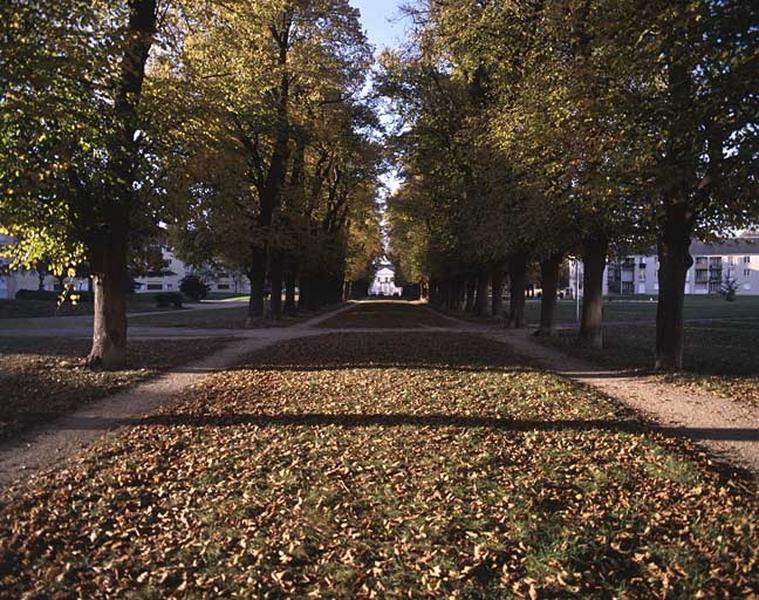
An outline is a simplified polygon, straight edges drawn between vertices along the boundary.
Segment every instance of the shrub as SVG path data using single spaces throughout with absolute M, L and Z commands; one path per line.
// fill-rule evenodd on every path
M 197 275 L 187 275 L 180 281 L 180 288 L 181 292 L 194 301 L 198 302 L 206 297 L 210 289 Z
M 731 302 L 735 300 L 738 288 L 738 282 L 733 278 L 728 275 L 724 279 L 720 286 L 719 292 L 722 297 L 727 301 Z
M 182 293 L 178 292 L 169 292 L 167 293 L 162 293 L 156 294 L 156 302 L 158 307 L 163 308 L 173 306 L 176 308 L 182 308 L 183 302 L 183 298 Z

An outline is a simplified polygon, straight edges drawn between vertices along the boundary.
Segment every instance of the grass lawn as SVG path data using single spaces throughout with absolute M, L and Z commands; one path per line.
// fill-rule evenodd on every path
M 217 339 L 195 340 L 188 344 L 179 344 L 175 341 L 134 341 L 129 344 L 128 366 L 124 370 L 109 372 L 91 370 L 81 365 L 81 357 L 87 354 L 90 344 L 88 340 L 57 338 L 46 339 L 34 338 L 0 338 L 0 388 L 3 398 L 0 408 L 0 438 L 7 437 L 29 427 L 34 426 L 151 377 L 166 369 L 201 357 L 223 347 L 226 341 Z
M 322 323 L 319 327 L 326 328 L 406 328 L 443 327 L 450 325 L 449 321 L 433 312 L 405 302 L 381 301 L 371 301 L 359 304 L 347 313 L 335 316 Z
M 200 329 L 243 329 L 248 313 L 247 303 L 232 307 L 220 309 L 201 309 L 190 311 L 178 311 L 159 315 L 139 316 L 130 318 L 130 324 L 140 326 L 191 328 Z M 264 327 L 287 327 L 304 321 L 317 315 L 322 312 L 336 308 L 332 306 L 319 311 L 300 311 L 297 316 L 284 316 L 280 321 L 272 321 L 264 320 L 257 326 Z
M 754 321 L 759 328 L 759 296 L 739 296 L 735 302 L 728 302 L 718 296 L 686 296 L 685 307 L 685 320 L 712 319 L 730 319 Z M 627 300 L 614 299 L 605 301 L 604 310 L 604 319 L 610 322 L 623 321 L 649 321 L 654 322 L 656 317 L 656 296 L 651 302 L 645 299 Z M 576 306 L 573 300 L 563 300 L 558 302 L 557 311 L 557 323 L 576 323 Z M 540 319 L 540 300 L 528 300 L 526 306 L 526 315 L 530 323 L 537 324 Z
M 5 300 L 0 300 L 0 319 L 45 317 L 60 316 L 82 316 L 91 315 L 93 310 L 92 303 L 86 302 L 75 305 L 67 303 L 58 308 L 56 301 L 32 300 Z M 129 296 L 127 310 L 134 313 L 160 311 L 170 311 L 177 310 L 172 307 L 164 308 L 157 307 L 155 294 L 146 294 L 145 296 L 139 295 Z
M 129 324 L 139 326 L 166 327 L 179 327 L 203 329 L 239 329 L 243 328 L 247 315 L 247 306 L 243 305 L 220 309 L 201 309 L 189 311 L 179 311 L 158 315 L 140 316 L 129 318 Z
M 76 464 L 0 494 L 0 588 L 6 597 L 109 596 L 366 597 L 734 597 L 759 593 L 759 510 L 755 483 L 712 469 L 692 447 L 647 430 L 609 400 L 554 376 L 532 370 L 497 343 L 464 334 L 420 333 L 334 334 L 292 341 L 250 357 L 240 368 L 215 375 L 171 407 L 119 435 L 104 439 Z

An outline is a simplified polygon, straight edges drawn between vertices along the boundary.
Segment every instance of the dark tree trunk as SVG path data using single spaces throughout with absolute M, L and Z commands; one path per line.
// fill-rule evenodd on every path
M 122 239 L 122 243 L 114 243 L 106 248 L 94 249 L 97 256 L 96 268 L 92 276 L 93 288 L 93 334 L 91 350 L 86 362 L 92 367 L 110 370 L 122 368 L 126 362 L 127 333 L 126 286 L 127 282 L 126 255 L 126 240 Z
M 102 204 L 81 217 L 86 221 L 95 218 L 95 223 L 89 234 L 88 243 L 94 290 L 93 313 L 93 342 L 87 361 L 90 366 L 116 370 L 126 363 L 127 326 L 126 307 L 127 279 L 127 253 L 130 225 L 130 213 L 134 208 L 137 198 L 134 185 L 138 154 L 137 133 L 139 126 L 139 108 L 147 60 L 154 38 L 156 26 L 156 0 L 135 0 L 129 3 L 129 16 L 126 40 L 113 107 L 116 127 L 109 149 L 109 157 L 112 176 L 110 197 L 101 200 Z
M 540 260 L 542 292 L 541 305 L 540 327 L 536 335 L 551 336 L 555 335 L 555 311 L 557 303 L 557 293 L 559 269 L 564 255 L 556 254 Z
M 490 282 L 489 272 L 486 270 L 482 270 L 478 276 L 477 281 L 477 286 L 475 308 L 475 313 L 479 316 L 487 316 L 489 312 L 488 298 L 488 294 Z
M 466 298 L 465 303 L 465 311 L 469 313 L 474 311 L 475 303 L 475 296 L 477 289 L 477 281 L 476 277 L 468 277 L 465 281 Z
M 293 316 L 297 314 L 296 294 L 297 268 L 294 264 L 285 272 L 285 284 L 286 288 L 285 295 L 285 303 L 283 309 L 283 313 L 289 316 Z
M 508 261 L 508 269 L 510 284 L 510 308 L 506 326 L 510 328 L 519 329 L 526 327 L 525 310 L 525 298 L 527 282 L 527 272 L 528 254 L 524 251 L 511 256 Z
M 686 206 L 682 204 L 673 204 L 668 208 L 664 225 L 658 244 L 658 252 L 660 263 L 658 276 L 659 290 L 656 327 L 655 366 L 656 370 L 682 370 L 683 354 L 684 333 L 683 326 L 684 290 L 687 273 L 693 262 L 689 249 L 691 241 L 691 221 Z
M 299 291 L 298 310 L 311 310 L 314 303 L 312 299 L 314 294 L 312 278 L 301 274 L 298 279 Z
M 592 347 L 598 349 L 603 348 L 603 276 L 606 263 L 606 257 L 608 249 L 608 240 L 604 233 L 598 233 L 583 240 L 583 299 L 580 332 L 580 339 Z
M 462 312 L 466 309 L 467 291 L 467 281 L 465 277 L 460 277 L 458 281 L 458 294 L 456 310 Z
M 249 277 L 251 285 L 251 290 L 248 309 L 247 326 L 250 326 L 257 321 L 264 317 L 265 311 L 265 299 L 266 265 L 267 259 L 266 254 L 266 250 L 262 248 L 253 248 L 252 255 L 251 268 L 249 273 Z
M 283 271 L 282 261 L 280 257 L 274 257 L 271 262 L 269 277 L 271 292 L 271 296 L 269 308 L 269 317 L 274 320 L 280 320 L 282 316 L 282 293 Z
M 435 305 L 439 305 L 439 286 L 437 280 L 431 279 L 429 282 L 429 287 L 428 300 L 429 304 Z
M 493 269 L 491 277 L 492 281 L 491 304 L 491 316 L 500 316 L 503 309 L 503 294 L 505 278 L 504 269 L 500 266 Z
M 460 307 L 461 291 L 459 278 L 455 278 L 450 280 L 449 281 L 448 304 L 447 308 L 452 311 L 458 311 Z

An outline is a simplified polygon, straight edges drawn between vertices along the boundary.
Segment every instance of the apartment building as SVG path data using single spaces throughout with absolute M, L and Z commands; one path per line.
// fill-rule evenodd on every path
M 156 246 L 156 251 L 160 253 L 161 268 L 134 278 L 135 293 L 149 293 L 177 291 L 183 278 L 187 275 L 193 273 L 199 274 L 209 287 L 211 292 L 225 292 L 246 294 L 250 292 L 250 282 L 242 273 L 233 273 L 215 269 L 203 269 L 201 273 L 179 259 L 167 245 Z M 1 268 L 8 265 L 7 259 L 3 259 L 0 251 L 0 299 L 14 298 L 18 290 L 36 290 L 40 288 L 40 277 L 35 271 L 16 271 L 6 272 Z M 50 291 L 60 290 L 60 280 L 50 275 L 43 275 L 41 288 Z M 89 281 L 85 278 L 76 278 L 71 282 L 75 290 L 84 291 L 89 288 Z M 11 238 L 0 235 L 0 247 L 11 242 Z
M 718 294 L 723 283 L 728 279 L 735 282 L 737 295 L 759 295 L 759 235 L 749 233 L 736 238 L 713 243 L 693 242 L 690 249 L 693 263 L 687 274 L 684 293 L 691 295 Z M 658 295 L 659 287 L 658 281 L 659 259 L 653 249 L 650 253 L 633 255 L 610 259 L 606 267 L 603 284 L 604 294 L 612 296 Z M 570 287 L 567 294 L 572 295 L 578 287 L 577 276 L 581 295 L 582 263 L 573 261 L 570 264 Z

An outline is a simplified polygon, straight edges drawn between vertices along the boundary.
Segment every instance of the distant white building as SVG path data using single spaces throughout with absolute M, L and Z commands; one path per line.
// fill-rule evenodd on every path
M 384 257 L 377 262 L 378 267 L 373 281 L 369 289 L 369 294 L 375 296 L 398 297 L 402 296 L 403 288 L 395 285 L 395 270 L 391 262 Z
M 736 238 L 714 243 L 693 242 L 690 248 L 690 253 L 694 261 L 686 276 L 685 293 L 689 295 L 718 294 L 724 281 L 729 279 L 735 282 L 737 295 L 759 295 L 759 235 L 748 233 Z M 604 272 L 603 293 L 609 296 L 658 295 L 659 290 L 658 278 L 659 258 L 653 251 L 647 255 L 638 254 L 610 260 Z M 575 290 L 579 289 L 582 296 L 582 264 L 578 261 L 570 261 L 570 279 L 569 294 L 573 295 Z
M 163 265 L 161 269 L 135 278 L 135 293 L 149 293 L 178 291 L 181 281 L 186 275 L 196 272 L 193 268 L 177 258 L 168 246 L 161 246 L 160 249 Z M 250 292 L 250 283 L 247 277 L 237 273 L 208 269 L 199 274 L 209 287 L 211 292 L 225 292 L 246 294 Z M 13 299 L 19 290 L 36 290 L 40 288 L 40 278 L 35 271 L 14 271 L 3 274 L 3 270 L 0 268 L 0 299 Z M 41 288 L 48 291 L 59 291 L 60 281 L 52 275 L 44 275 Z M 77 291 L 86 291 L 89 287 L 89 280 L 82 278 L 76 278 L 71 282 Z M 13 241 L 7 236 L 0 235 L 0 247 Z M 5 266 L 9 263 L 0 254 L 0 267 Z

